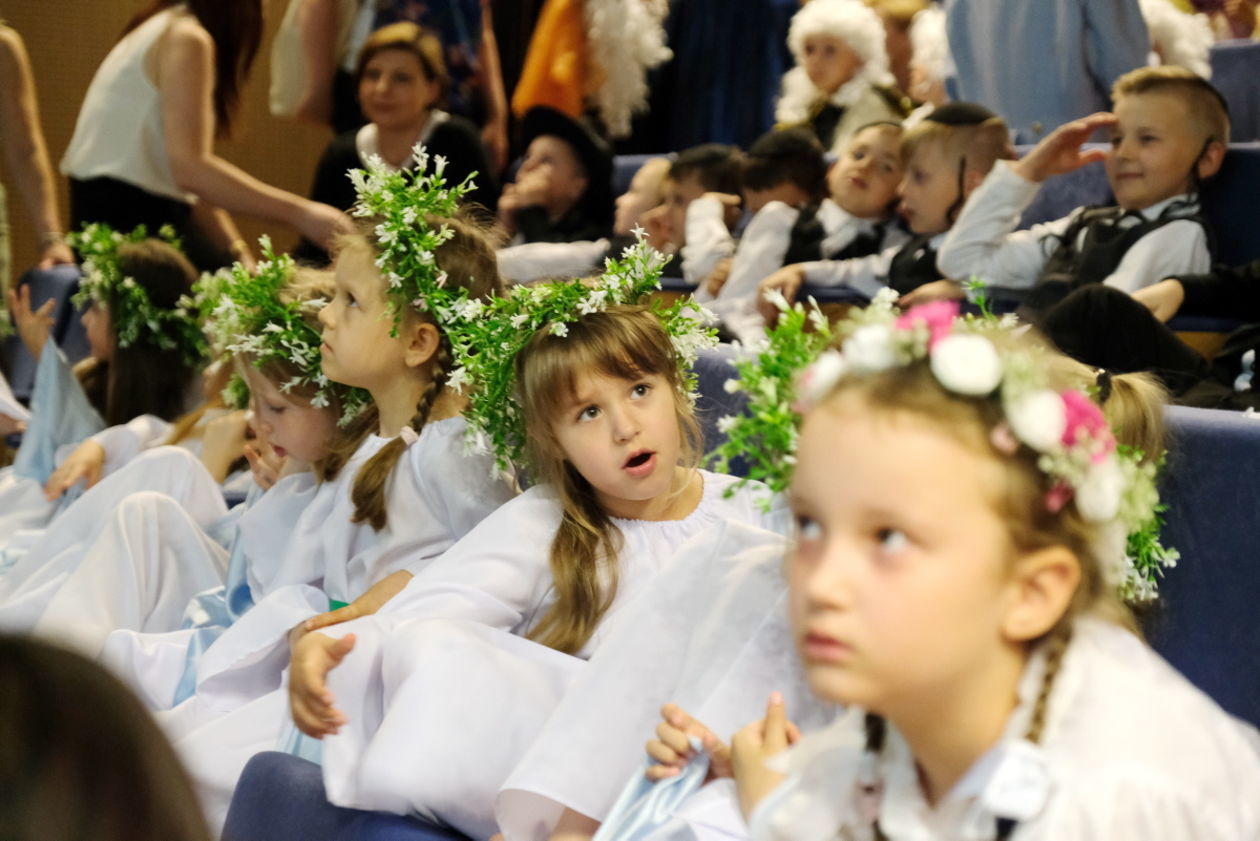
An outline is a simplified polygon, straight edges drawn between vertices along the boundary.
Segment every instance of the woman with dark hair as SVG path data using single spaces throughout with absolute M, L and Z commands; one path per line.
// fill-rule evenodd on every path
M 497 201 L 498 183 L 476 127 L 469 121 L 442 109 L 450 83 L 440 40 L 433 32 L 406 21 L 388 25 L 372 33 L 362 45 L 355 76 L 359 105 L 368 121 L 364 126 L 340 134 L 329 143 L 317 167 L 310 199 L 348 211 L 356 200 L 355 188 L 347 176 L 347 170 L 366 168 L 369 157 L 376 156 L 391 169 L 413 168 L 412 149 L 422 143 L 430 157 L 441 156 L 447 161 L 445 172 L 448 183 L 455 184 L 474 172 L 477 187 L 466 195 L 464 201 L 480 204 L 492 212 Z M 310 262 L 325 263 L 329 259 L 326 251 L 304 239 L 294 256 Z
M 151 716 L 117 679 L 86 658 L 31 639 L 0 636 L 0 789 L 3 793 L 4 838 L 22 841 L 211 841 L 187 773 Z
M 153 0 L 130 23 L 97 72 L 89 88 L 61 168 L 70 179 L 71 229 L 89 222 L 103 222 L 120 231 L 144 224 L 153 230 L 170 223 L 181 235 L 190 258 L 201 268 L 215 267 L 250 253 L 225 211 L 250 215 L 291 226 L 316 243 L 326 243 L 349 225 L 338 210 L 265 184 L 214 154 L 214 139 L 227 135 L 244 80 L 259 46 L 262 28 L 261 0 Z

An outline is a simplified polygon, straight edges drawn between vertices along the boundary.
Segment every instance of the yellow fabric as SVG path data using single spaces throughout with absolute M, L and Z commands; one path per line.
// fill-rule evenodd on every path
M 581 0 L 546 0 L 529 46 L 521 76 L 512 97 L 511 106 L 514 113 L 520 118 L 531 108 L 538 105 L 550 106 L 576 119 L 583 113 L 585 85 L 589 74 L 586 39 Z

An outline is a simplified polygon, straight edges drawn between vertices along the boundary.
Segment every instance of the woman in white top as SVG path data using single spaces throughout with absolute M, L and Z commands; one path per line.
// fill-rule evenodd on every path
M 242 213 L 291 226 L 313 241 L 327 244 L 338 230 L 350 230 L 340 211 L 263 183 L 214 154 L 213 141 L 228 132 L 244 79 L 258 47 L 262 29 L 261 0 L 155 0 L 128 24 L 128 28 L 93 77 L 61 167 L 70 180 L 72 226 L 101 221 L 123 231 L 143 222 L 154 229 L 169 223 L 181 233 L 189 256 L 202 268 L 224 264 L 228 254 L 248 257 L 248 250 L 225 211 Z

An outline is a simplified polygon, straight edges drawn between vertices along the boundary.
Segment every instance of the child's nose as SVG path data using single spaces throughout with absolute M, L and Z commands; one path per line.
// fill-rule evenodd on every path
M 317 316 L 318 319 L 321 324 L 327 327 L 333 326 L 333 318 L 331 308 L 331 304 L 325 304 L 320 310 Z

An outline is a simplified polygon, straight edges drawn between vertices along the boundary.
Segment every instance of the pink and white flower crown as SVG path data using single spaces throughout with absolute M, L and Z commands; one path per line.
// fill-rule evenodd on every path
M 957 302 L 933 302 L 898 313 L 892 307 L 896 294 L 888 291 L 835 330 L 845 337 L 839 349 L 825 350 L 798 378 L 796 410 L 804 412 L 824 398 L 846 376 L 875 373 L 925 360 L 936 381 L 948 392 L 975 398 L 997 397 L 1005 418 L 991 430 L 990 439 L 997 452 L 1013 456 L 1022 444 L 1037 453 L 1037 466 L 1052 480 L 1044 504 L 1055 514 L 1071 503 L 1085 520 L 1100 525 L 1104 545 L 1097 547 L 1109 580 L 1128 601 L 1145 601 L 1157 597 L 1157 579 L 1179 556 L 1158 542 L 1161 506 L 1155 480 L 1158 463 L 1133 448 L 1120 447 L 1098 404 L 1080 389 L 1051 389 L 1040 360 L 1028 350 L 998 349 L 989 336 L 1012 325 L 992 317 L 960 317 Z

